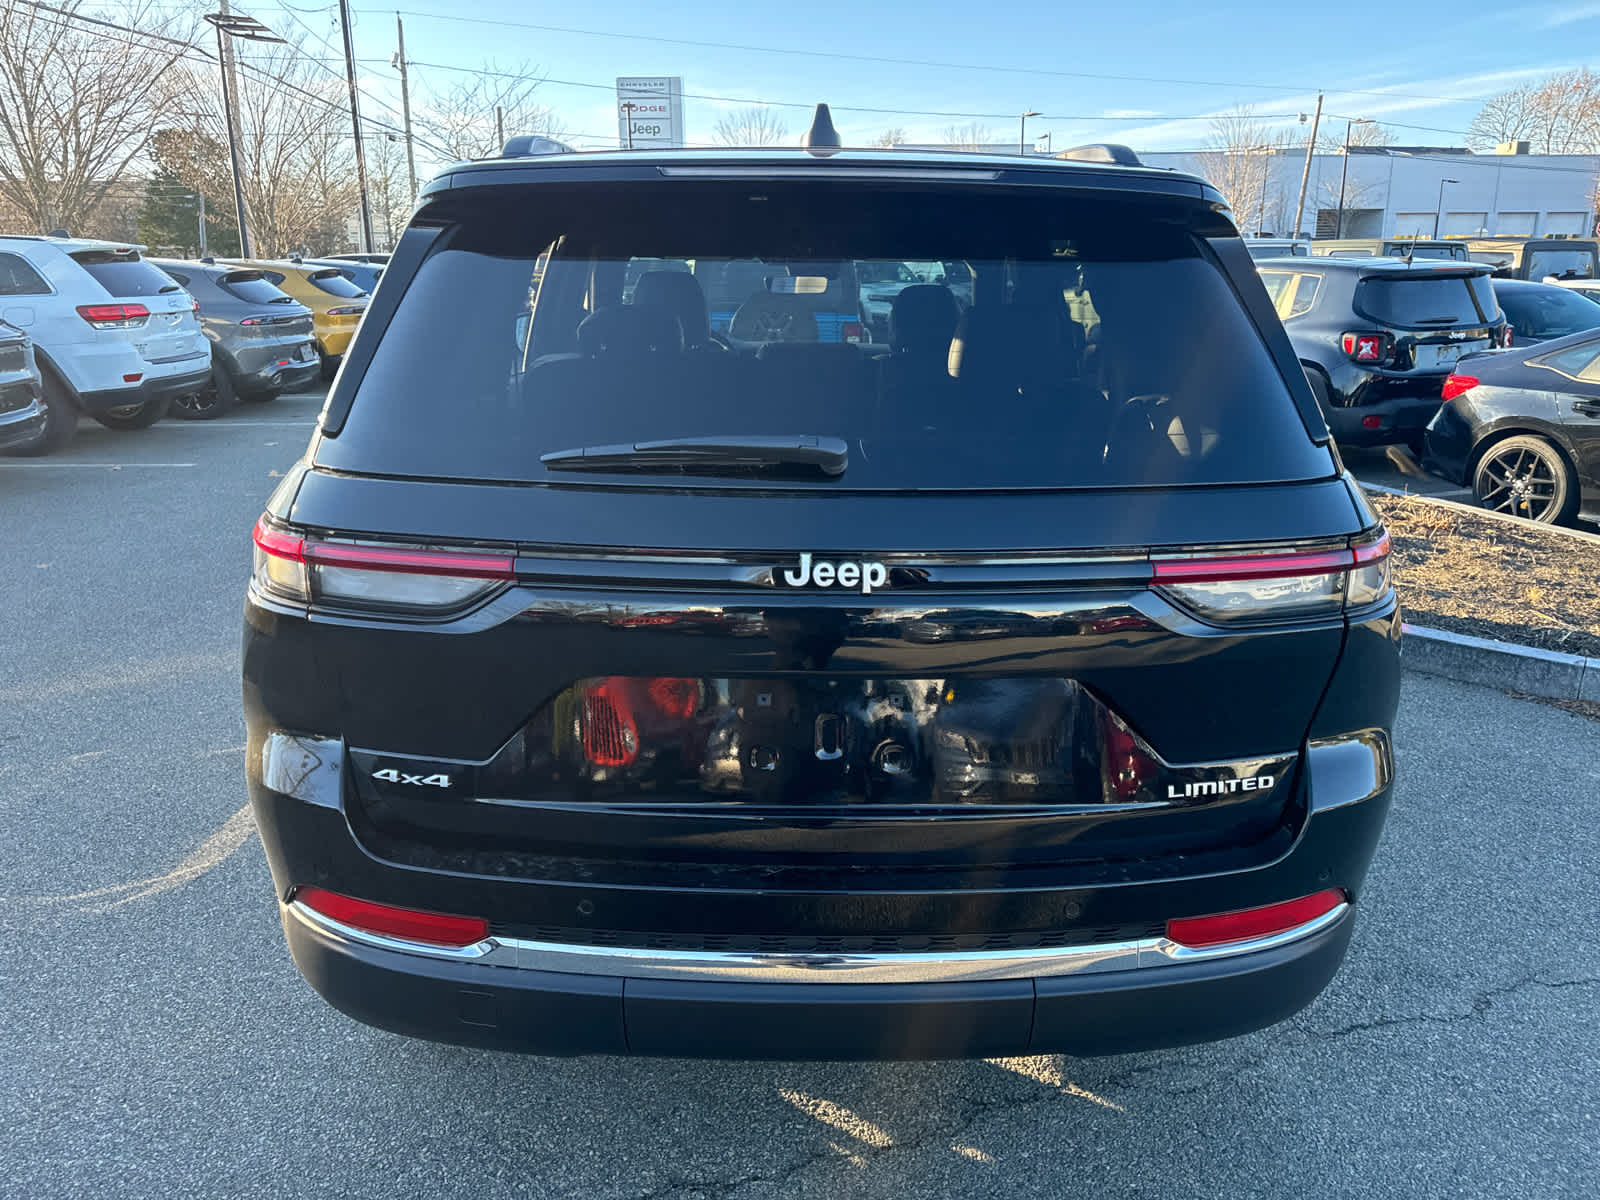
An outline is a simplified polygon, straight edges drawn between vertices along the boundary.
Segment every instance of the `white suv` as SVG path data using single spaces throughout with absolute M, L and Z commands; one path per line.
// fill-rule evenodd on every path
M 71 440 L 81 412 L 114 429 L 140 429 L 163 417 L 173 396 L 201 388 L 210 377 L 210 350 L 199 323 L 195 301 L 175 281 L 141 257 L 141 246 L 87 239 L 5 236 L 0 237 L 0 318 L 32 335 L 42 379 L 47 420 L 37 439 L 11 451 L 26 454 L 48 453 Z

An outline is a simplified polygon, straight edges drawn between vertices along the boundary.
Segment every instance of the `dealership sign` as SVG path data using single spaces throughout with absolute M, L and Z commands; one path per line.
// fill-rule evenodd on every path
M 618 77 L 616 81 L 619 143 L 624 148 L 650 148 L 683 146 L 683 130 L 681 77 Z

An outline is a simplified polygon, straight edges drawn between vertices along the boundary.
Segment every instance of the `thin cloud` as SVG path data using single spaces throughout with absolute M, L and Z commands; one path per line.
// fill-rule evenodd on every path
M 1552 29 L 1588 21 L 1600 16 L 1600 4 L 1592 3 L 1547 10 L 1538 20 L 1537 27 L 1541 29 Z

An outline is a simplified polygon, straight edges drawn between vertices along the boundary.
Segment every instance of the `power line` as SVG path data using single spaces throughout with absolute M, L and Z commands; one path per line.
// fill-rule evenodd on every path
M 871 63 L 1055 77 L 1224 88 L 1243 88 L 1298 93 L 1307 89 L 1304 81 L 1293 85 L 1096 73 L 914 59 L 699 40 L 585 29 L 400 9 L 400 14 L 429 19 L 603 38 L 639 41 L 696 48 L 820 58 Z M 1451 103 L 1470 102 L 1472 97 L 1443 97 L 1386 90 L 1330 89 L 1329 94 L 1360 95 L 1429 100 Z

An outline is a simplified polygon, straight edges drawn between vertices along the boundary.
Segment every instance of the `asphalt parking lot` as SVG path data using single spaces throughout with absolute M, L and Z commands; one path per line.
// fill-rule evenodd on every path
M 1591 1196 L 1600 1167 L 1600 976 L 1593 947 L 1600 916 L 1600 727 L 1576 715 L 1464 685 L 1408 676 L 1398 734 L 1401 773 L 1395 809 L 1365 894 L 1351 958 L 1328 992 L 1304 1014 L 1277 1029 L 1210 1047 L 1110 1059 L 859 1065 L 524 1058 L 407 1041 L 350 1023 L 302 985 L 283 948 L 264 862 L 244 805 L 236 652 L 251 525 L 272 485 L 303 448 L 321 398 L 306 395 L 242 408 L 223 420 L 118 435 L 87 423 L 69 450 L 48 460 L 0 460 L 0 995 L 0 1196 L 567 1196 L 624 1198 L 1210 1196 Z

